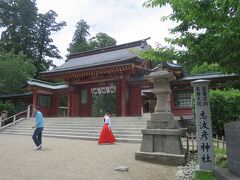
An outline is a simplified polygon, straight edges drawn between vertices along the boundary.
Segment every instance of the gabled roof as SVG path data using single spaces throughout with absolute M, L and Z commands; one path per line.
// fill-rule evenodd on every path
M 0 95 L 0 99 L 16 98 L 27 97 L 31 97 L 32 95 L 31 91 L 30 93 L 16 94 L 4 94 Z
M 214 72 L 216 73 L 206 73 L 202 74 L 188 75 L 185 76 L 174 81 L 191 81 L 201 79 L 209 79 L 224 78 L 235 77 L 239 77 L 239 75 L 235 74 L 225 74 L 218 72 Z
M 45 81 L 43 81 L 35 79 L 30 79 L 27 81 L 27 85 L 40 87 L 54 90 L 68 88 L 67 84 L 65 83 L 53 83 Z
M 144 39 L 142 40 L 141 40 L 129 43 L 103 48 L 95 50 L 78 53 L 73 54 L 69 55 L 68 59 L 65 63 L 58 67 L 52 70 L 43 72 L 41 73 L 43 76 L 48 74 L 65 72 L 68 71 L 73 71 L 85 69 L 91 69 L 89 68 L 104 66 L 114 64 L 120 64 L 130 60 L 134 60 L 135 61 L 137 57 L 137 51 L 142 50 L 146 50 L 150 48 L 150 44 L 149 46 L 146 41 L 148 39 Z
M 182 66 L 178 64 L 174 63 L 171 63 L 169 62 L 164 61 L 159 64 L 158 65 L 162 67 L 164 69 L 165 68 L 169 69 L 182 70 Z M 156 68 L 156 69 L 159 67 L 155 67 L 153 70 Z

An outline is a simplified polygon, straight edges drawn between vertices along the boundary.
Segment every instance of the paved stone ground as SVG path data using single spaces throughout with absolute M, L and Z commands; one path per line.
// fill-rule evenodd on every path
M 78 180 L 171 180 L 175 179 L 176 167 L 159 165 L 134 160 L 134 153 L 140 149 L 140 144 L 121 143 L 117 143 L 114 145 L 99 145 L 94 141 L 89 141 L 68 139 L 52 138 L 43 137 L 43 149 L 38 151 L 31 149 L 34 147 L 33 142 L 30 136 L 21 136 L 0 134 L 0 179 L 3 180 Z M 119 166 L 125 166 L 129 167 L 129 172 L 124 172 L 114 171 L 114 169 Z

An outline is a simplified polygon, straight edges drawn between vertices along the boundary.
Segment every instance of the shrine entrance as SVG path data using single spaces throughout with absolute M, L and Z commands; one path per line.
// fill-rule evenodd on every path
M 92 93 L 92 116 L 95 117 L 99 117 L 103 116 L 108 112 L 109 112 L 114 116 L 116 116 L 116 97 L 115 92 L 116 88 L 113 86 L 111 87 L 107 87 L 95 88 L 91 89 Z

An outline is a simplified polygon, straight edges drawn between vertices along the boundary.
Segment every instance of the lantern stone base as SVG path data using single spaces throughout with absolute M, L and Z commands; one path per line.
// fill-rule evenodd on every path
M 174 120 L 174 115 L 169 112 L 156 112 L 151 114 L 151 120 L 147 122 L 147 129 L 143 129 L 142 132 L 143 135 L 142 140 L 140 151 L 135 153 L 135 159 L 159 164 L 168 165 L 184 165 L 186 161 L 186 150 L 182 146 L 181 137 L 182 131 L 179 127 L 178 122 Z
M 185 153 L 181 155 L 172 154 L 157 152 L 142 152 L 138 151 L 140 152 L 135 152 L 135 159 L 138 160 L 152 163 L 157 164 L 165 165 L 176 166 L 184 165 L 186 161 L 185 154 Z

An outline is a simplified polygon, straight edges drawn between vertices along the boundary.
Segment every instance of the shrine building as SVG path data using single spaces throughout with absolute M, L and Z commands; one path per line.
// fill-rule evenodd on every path
M 42 72 L 41 75 L 44 79 L 44 81 L 29 79 L 25 87 L 28 91 L 27 95 L 4 96 L 0 96 L 1 101 L 12 100 L 16 104 L 20 104 L 26 108 L 27 104 L 37 105 L 46 117 L 56 117 L 60 116 L 79 117 L 99 116 L 109 111 L 116 116 L 140 116 L 144 113 L 154 112 L 154 108 L 156 103 L 156 98 L 150 89 L 153 88 L 153 84 L 145 79 L 144 75 L 151 73 L 158 63 L 141 59 L 138 55 L 139 51 L 149 50 L 151 46 L 147 44 L 147 39 L 137 41 L 128 43 L 89 51 L 70 54 L 64 64 L 49 71 Z M 219 73 L 213 73 L 187 76 L 180 65 L 165 62 L 161 62 L 162 66 L 165 70 L 172 71 L 176 79 L 170 82 L 170 87 L 171 91 L 169 99 L 172 113 L 177 116 L 192 115 L 191 104 L 191 96 L 193 92 L 190 82 L 199 79 L 206 79 L 211 80 L 211 86 L 216 88 L 218 82 L 226 82 L 235 78 L 235 75 L 226 75 Z M 62 83 L 50 83 L 51 80 L 60 80 Z
M 142 86 L 146 86 L 149 90 L 150 86 L 150 83 L 141 79 L 138 80 L 139 77 L 143 77 L 144 74 L 149 73 L 152 67 L 147 61 L 140 59 L 137 55 L 138 51 L 150 49 L 150 47 L 147 43 L 147 39 L 142 40 L 120 45 L 84 52 L 70 54 L 64 64 L 52 70 L 40 73 L 42 77 L 47 80 L 56 79 L 62 80 L 67 84 L 63 87 L 55 86 L 55 89 L 46 88 L 44 89 L 39 86 L 34 88 L 33 84 L 29 83 L 29 90 L 33 92 L 33 105 L 39 104 L 39 96 L 44 94 L 48 100 L 52 99 L 51 107 L 45 107 L 41 109 L 47 113 L 47 114 L 55 116 L 58 114 L 59 104 L 61 96 L 66 96 L 68 100 L 67 106 L 68 110 L 67 114 L 71 117 L 80 116 L 78 117 L 92 116 L 93 106 L 93 99 L 103 94 L 113 95 L 112 101 L 116 103 L 110 106 L 115 106 L 112 110 L 116 116 L 140 116 L 142 113 L 142 99 L 141 95 L 142 91 Z M 104 108 L 98 110 L 106 113 Z M 105 108 L 111 104 L 104 104 Z

